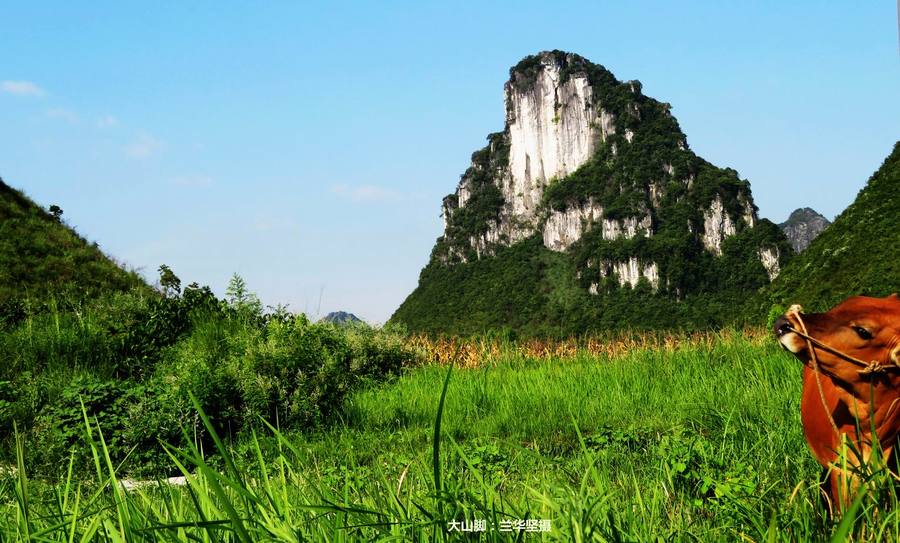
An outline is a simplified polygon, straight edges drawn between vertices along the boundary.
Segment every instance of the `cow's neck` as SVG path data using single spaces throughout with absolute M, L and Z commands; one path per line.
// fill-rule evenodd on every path
M 826 465 L 836 459 L 835 451 L 840 447 L 840 439 L 829 422 L 829 414 L 843 434 L 867 455 L 872 441 L 871 436 L 873 417 L 875 430 L 882 447 L 887 453 L 897 437 L 897 428 L 900 422 L 900 376 L 883 374 L 852 385 L 824 374 L 819 374 L 823 395 L 819 394 L 814 371 L 807 366 L 804 371 L 804 384 L 801 402 L 801 411 L 806 438 L 819 462 Z M 878 406 L 873 412 L 872 405 Z

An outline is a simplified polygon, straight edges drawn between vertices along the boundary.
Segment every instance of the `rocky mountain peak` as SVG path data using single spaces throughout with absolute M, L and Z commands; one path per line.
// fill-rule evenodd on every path
M 343 311 L 329 312 L 327 315 L 321 318 L 319 322 L 329 323 L 337 325 L 349 325 L 365 322 L 352 313 Z
M 677 297 L 737 281 L 728 266 L 748 266 L 745 288 L 756 288 L 774 278 L 791 252 L 775 225 L 759 219 L 748 184 L 733 169 L 715 167 L 692 152 L 669 104 L 646 96 L 639 81 L 620 81 L 605 68 L 570 52 L 552 51 L 529 56 L 512 67 L 506 84 L 504 130 L 488 135 L 488 145 L 472 154 L 470 167 L 463 173 L 455 191 L 443 199 L 444 232 L 432 250 L 431 268 L 463 266 L 495 257 L 503 250 L 532 239 L 548 252 L 566 255 L 575 269 L 579 285 L 585 293 L 599 295 L 613 288 L 635 289 L 644 284 L 654 293 Z
M 794 210 L 786 221 L 778 225 L 784 233 L 795 252 L 799 254 L 805 250 L 813 240 L 827 228 L 831 223 L 828 219 L 809 207 L 805 207 Z
M 671 113 L 671 106 L 643 95 L 640 81 L 620 82 L 606 69 L 570 52 L 550 51 L 527 57 L 510 69 L 510 77 L 504 86 L 506 110 L 504 131 L 489 136 L 489 145 L 472 155 L 472 165 L 463 175 L 455 193 L 444 199 L 442 213 L 446 231 L 434 254 L 442 263 L 464 262 L 495 254 L 496 250 L 540 233 L 548 250 L 566 251 L 597 225 L 604 241 L 654 236 L 662 224 L 660 219 L 674 208 L 694 202 L 695 217 L 681 223 L 708 252 L 720 257 L 724 240 L 758 223 L 748 184 L 740 180 L 734 170 L 718 170 L 695 156 L 687 147 L 686 138 Z M 633 285 L 643 276 L 653 276 L 651 262 L 636 265 L 631 257 L 606 266 L 597 264 L 600 271 L 616 268 L 640 271 L 618 279 Z M 770 250 L 760 257 L 770 277 L 777 275 L 779 257 Z

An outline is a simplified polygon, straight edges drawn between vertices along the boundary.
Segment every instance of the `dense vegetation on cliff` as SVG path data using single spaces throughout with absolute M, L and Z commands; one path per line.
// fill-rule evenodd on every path
M 870 178 L 853 203 L 798 256 L 790 262 L 768 291 L 765 303 L 786 305 L 799 302 L 812 311 L 827 309 L 848 296 L 858 294 L 874 296 L 884 296 L 900 290 L 900 267 L 897 250 L 900 246 L 900 229 L 897 224 L 900 217 L 900 142 L 897 142 L 881 166 Z
M 755 286 L 761 280 L 755 265 L 746 265 L 750 277 L 737 274 L 730 276 L 731 284 L 716 292 L 690 294 L 681 299 L 657 295 L 644 280 L 634 288 L 610 283 L 602 296 L 592 295 L 580 283 L 575 265 L 570 257 L 546 249 L 537 236 L 509 247 L 499 249 L 495 257 L 475 261 L 465 265 L 447 266 L 432 262 L 423 270 L 416 293 L 405 301 L 392 318 L 420 332 L 475 335 L 490 331 L 517 335 L 562 337 L 628 329 L 680 329 L 695 330 L 732 324 L 760 322 L 766 312 L 753 303 L 757 300 L 739 285 L 748 283 Z M 721 273 L 726 277 L 728 269 L 741 269 L 740 239 L 728 239 L 725 258 L 716 264 L 725 268 Z
M 619 82 L 608 70 L 577 55 L 554 51 L 528 57 L 512 68 L 507 86 L 507 122 L 504 131 L 489 135 L 487 146 L 472 155 L 472 166 L 463 174 L 457 191 L 444 199 L 445 233 L 437 241 L 415 291 L 402 304 L 391 319 L 418 331 L 474 333 L 506 327 L 527 334 L 574 334 L 609 328 L 702 328 L 742 320 L 749 312 L 743 307 L 748 297 L 764 288 L 793 253 L 782 232 L 767 219 L 757 219 L 748 182 L 733 169 L 716 167 L 691 151 L 669 105 L 644 95 L 639 81 Z M 553 126 L 582 118 L 571 111 L 588 108 L 587 122 L 558 128 L 557 140 L 591 140 L 592 154 L 569 174 L 537 180 L 531 172 L 548 160 L 557 160 L 558 148 L 548 157 L 526 156 L 524 191 L 536 182 L 539 201 L 532 212 L 511 160 L 514 146 L 529 138 L 545 138 L 554 131 L 536 109 L 549 96 L 555 96 Z M 513 125 L 527 123 L 523 111 L 536 117 L 537 133 L 513 134 Z M 585 83 L 585 89 L 565 86 L 573 77 Z M 548 81 L 545 72 L 553 70 L 552 88 L 537 88 Z

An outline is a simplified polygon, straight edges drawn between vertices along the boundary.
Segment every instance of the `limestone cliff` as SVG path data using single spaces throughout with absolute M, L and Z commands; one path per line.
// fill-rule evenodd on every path
M 578 286 L 586 293 L 601 295 L 613 288 L 636 288 L 644 283 L 652 292 L 677 298 L 722 287 L 730 282 L 728 267 L 737 263 L 747 269 L 738 274 L 755 288 L 775 277 L 790 253 L 777 229 L 758 218 L 748 183 L 733 170 L 717 168 L 693 154 L 668 105 L 644 95 L 639 81 L 619 81 L 609 71 L 575 54 L 553 51 L 527 57 L 511 69 L 505 87 L 505 129 L 488 137 L 488 145 L 472 155 L 472 161 L 453 193 L 443 199 L 442 214 L 445 228 L 432 253 L 432 266 L 453 267 L 496 256 L 499 250 L 536 237 L 548 251 L 565 254 L 574 264 Z

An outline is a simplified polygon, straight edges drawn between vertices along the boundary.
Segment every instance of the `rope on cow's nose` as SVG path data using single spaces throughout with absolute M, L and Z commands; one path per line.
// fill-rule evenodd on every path
M 836 355 L 844 360 L 862 368 L 858 370 L 858 374 L 866 376 L 878 373 L 882 373 L 892 369 L 896 370 L 900 368 L 900 361 L 892 355 L 888 362 L 884 363 L 874 360 L 867 362 L 854 357 L 847 353 L 833 347 L 809 335 L 806 330 L 800 314 L 802 311 L 802 306 L 795 304 L 788 309 L 788 315 L 793 315 L 801 325 L 801 329 L 799 330 L 790 325 L 789 330 L 807 341 L 807 346 L 812 345 L 818 347 L 824 351 Z
M 821 381 L 818 361 L 815 349 L 810 339 L 804 322 L 801 317 L 802 308 L 799 304 L 794 304 L 788 309 L 788 314 L 793 316 L 799 325 L 807 345 L 809 351 L 817 387 L 821 402 L 830 424 L 835 433 L 836 437 L 840 438 L 840 431 L 828 407 Z

